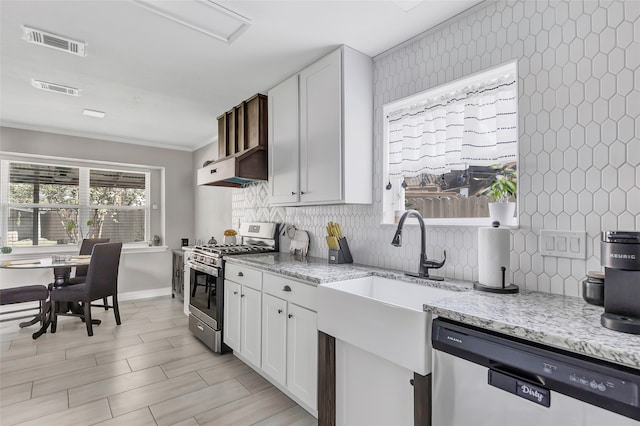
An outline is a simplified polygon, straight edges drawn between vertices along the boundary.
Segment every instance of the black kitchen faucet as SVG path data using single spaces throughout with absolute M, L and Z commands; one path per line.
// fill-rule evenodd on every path
M 441 261 L 434 261 L 427 258 L 425 246 L 426 235 L 426 231 L 423 218 L 419 212 L 415 210 L 407 210 L 400 218 L 396 232 L 391 244 L 396 247 L 402 246 L 402 229 L 405 221 L 408 216 L 412 216 L 417 217 L 421 232 L 421 249 L 419 267 L 418 273 L 405 273 L 405 275 L 422 278 L 427 278 L 432 280 L 441 281 L 445 278 L 429 276 L 428 269 L 438 269 L 442 267 L 446 260 L 446 250 L 444 250 L 444 259 Z

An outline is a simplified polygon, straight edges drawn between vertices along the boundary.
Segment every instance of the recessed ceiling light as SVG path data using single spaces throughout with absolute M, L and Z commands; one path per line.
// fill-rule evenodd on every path
M 23 27 L 23 37 L 27 42 L 51 48 L 73 54 L 82 57 L 86 56 L 86 43 L 48 32 L 24 26 Z
M 209 36 L 225 42 L 229 44 L 248 28 L 251 22 L 249 19 L 227 8 L 208 0 L 173 1 L 141 0 L 130 0 L 132 3 L 163 17 Z
M 84 115 L 97 118 L 104 118 L 106 114 L 105 112 L 94 110 L 88 109 L 84 109 L 83 114 Z
M 79 89 L 55 83 L 52 83 L 34 79 L 31 79 L 31 83 L 33 87 L 43 90 L 67 95 L 72 96 L 80 96 L 80 91 Z

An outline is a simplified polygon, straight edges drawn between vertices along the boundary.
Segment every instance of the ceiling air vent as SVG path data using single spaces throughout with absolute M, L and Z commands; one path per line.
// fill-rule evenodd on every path
M 86 43 L 50 33 L 25 26 L 23 26 L 24 39 L 28 42 L 40 45 L 67 52 L 82 57 L 86 56 Z
M 71 96 L 80 96 L 80 90 L 76 88 L 66 86 L 54 83 L 45 82 L 40 80 L 33 79 L 31 80 L 32 86 L 42 90 L 63 94 Z

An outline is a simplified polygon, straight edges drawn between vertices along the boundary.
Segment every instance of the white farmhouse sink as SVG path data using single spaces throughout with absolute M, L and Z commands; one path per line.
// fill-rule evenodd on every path
M 338 339 L 358 347 L 394 363 L 423 375 L 431 373 L 431 314 L 423 311 L 423 304 L 455 295 L 454 291 L 375 276 L 354 279 L 318 285 L 318 329 Z

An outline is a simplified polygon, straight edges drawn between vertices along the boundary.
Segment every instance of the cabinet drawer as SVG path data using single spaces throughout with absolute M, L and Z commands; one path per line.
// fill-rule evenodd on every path
M 317 287 L 311 284 L 307 284 L 280 276 L 267 273 L 263 274 L 263 284 L 264 292 L 268 293 L 280 298 L 299 305 L 314 311 L 317 311 L 316 293 Z
M 231 281 L 253 288 L 260 291 L 262 290 L 262 272 L 242 265 L 226 263 L 225 266 L 224 278 Z

